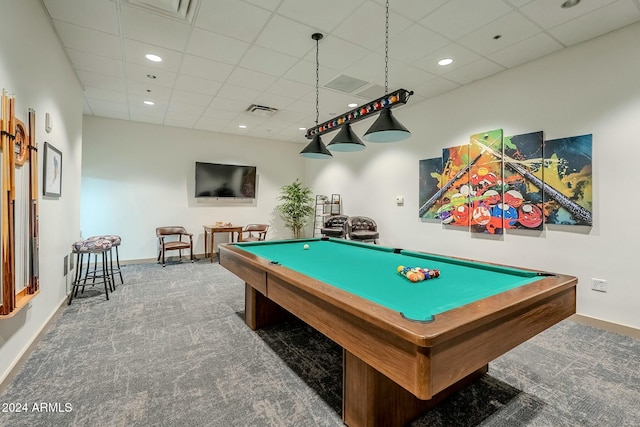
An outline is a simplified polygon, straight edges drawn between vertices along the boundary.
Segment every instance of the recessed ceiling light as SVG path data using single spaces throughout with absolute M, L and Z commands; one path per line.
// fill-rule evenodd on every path
M 146 59 L 153 62 L 161 62 L 162 60 L 162 58 L 160 56 L 153 54 L 150 53 L 145 55 Z
M 353 108 L 358 106 L 358 104 L 356 103 L 350 103 L 349 102 L 348 107 Z
M 246 125 L 240 124 L 242 125 L 237 126 L 242 129 L 246 129 L 247 127 Z
M 155 103 L 154 102 L 149 100 L 147 100 L 143 101 L 144 104 L 149 105 L 155 105 Z
M 581 0 L 566 0 L 561 4 L 561 8 L 570 8 L 575 6 L 579 4 Z
M 453 59 L 449 58 L 444 58 L 436 62 L 439 64 L 437 65 L 446 66 L 451 64 L 455 61 Z
M 299 130 L 304 131 L 308 129 L 304 127 L 299 127 Z

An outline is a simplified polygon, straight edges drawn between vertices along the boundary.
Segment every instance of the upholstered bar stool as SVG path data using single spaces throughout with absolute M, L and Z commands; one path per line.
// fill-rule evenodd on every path
M 86 285 L 104 284 L 106 299 L 109 300 L 109 291 L 112 287 L 111 279 L 112 275 L 108 269 L 107 258 L 107 253 L 112 249 L 112 244 L 109 240 L 103 239 L 94 239 L 92 240 L 86 240 L 75 242 L 72 246 L 72 250 L 76 255 L 76 272 L 71 291 L 69 296 L 68 305 L 70 305 L 74 296 L 77 296 L 79 288 L 82 287 L 82 293 Z M 93 273 L 89 273 L 91 266 L 91 255 L 101 256 L 101 271 L 97 271 L 95 263 Z M 87 255 L 86 269 L 83 276 L 84 255 Z M 87 283 L 88 279 L 91 279 L 91 283 Z
M 117 235 L 106 235 L 101 237 L 112 242 L 112 249 L 109 254 L 110 259 L 109 263 L 112 276 L 112 280 L 115 288 L 115 274 L 119 274 L 121 283 L 122 285 L 124 282 L 119 261 L 119 257 L 118 248 L 121 243 L 121 237 Z M 116 267 L 114 267 L 113 262 L 113 254 L 114 250 L 116 257 Z
M 120 277 L 120 280 L 122 284 L 124 283 L 119 262 L 119 257 L 118 248 L 121 243 L 121 237 L 116 235 L 104 235 L 100 236 L 93 236 L 84 240 L 87 241 L 93 241 L 102 239 L 110 241 L 112 243 L 112 247 L 108 253 L 108 262 L 112 278 L 111 280 L 112 284 L 114 290 L 116 286 L 115 276 L 117 273 Z M 114 268 L 113 261 L 113 255 L 114 249 L 116 256 L 116 265 Z M 94 262 L 94 275 L 96 269 L 97 261 L 97 253 Z

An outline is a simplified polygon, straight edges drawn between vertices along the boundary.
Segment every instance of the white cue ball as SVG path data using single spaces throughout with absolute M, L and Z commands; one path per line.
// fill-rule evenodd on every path
M 307 244 L 306 244 L 302 247 L 306 250 L 310 249 L 309 248 L 309 245 Z

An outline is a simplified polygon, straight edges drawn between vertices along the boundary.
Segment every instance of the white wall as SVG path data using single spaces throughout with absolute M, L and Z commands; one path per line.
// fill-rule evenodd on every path
M 410 140 L 392 144 L 370 144 L 364 153 L 334 153 L 334 159 L 327 161 L 307 160 L 307 182 L 318 194 L 342 193 L 345 214 L 371 216 L 379 223 L 382 244 L 571 274 L 579 277 L 577 310 L 580 314 L 640 329 L 640 289 L 638 278 L 637 243 L 640 237 L 640 227 L 636 220 L 640 207 L 640 199 L 634 191 L 640 154 L 640 81 L 640 23 L 626 28 L 415 105 L 408 104 L 394 111 L 394 115 L 413 132 Z M 505 136 L 543 130 L 547 139 L 593 133 L 594 227 L 549 227 L 540 235 L 513 232 L 497 238 L 475 235 L 457 230 L 445 229 L 439 223 L 421 222 L 418 218 L 418 160 L 440 156 L 442 148 L 467 143 L 470 135 L 498 128 L 504 129 Z M 609 287 L 607 294 L 590 290 L 591 278 L 607 279 Z M 372 121 L 368 120 L 353 127 L 361 136 Z M 396 195 L 405 196 L 405 205 L 400 207 L 395 204 Z M 333 133 L 324 138 L 330 142 Z
M 16 116 L 27 123 L 27 109 L 32 108 L 36 111 L 36 140 L 39 151 L 39 191 L 42 195 L 42 163 L 44 141 L 49 142 L 62 152 L 62 198 L 39 198 L 40 261 L 39 266 L 40 292 L 29 305 L 10 318 L 0 320 L 0 382 L 4 378 L 66 296 L 69 277 L 63 275 L 63 258 L 70 253 L 70 245 L 79 235 L 80 213 L 80 185 L 82 122 L 82 91 L 44 11 L 39 0 L 19 1 L 15 0 L 3 5 L 0 32 L 0 85 L 16 98 Z M 51 133 L 45 133 L 45 116 L 47 112 L 51 114 L 53 129 Z
M 119 234 L 123 240 L 120 250 L 121 259 L 128 260 L 150 259 L 157 256 L 155 228 L 160 226 L 181 225 L 194 235 L 196 254 L 204 251 L 203 225 L 211 225 L 218 221 L 244 225 L 250 223 L 270 223 L 269 238 L 290 238 L 290 232 L 282 226 L 282 222 L 275 210 L 282 186 L 304 177 L 304 163 L 298 154 L 303 147 L 297 144 L 119 120 L 85 116 L 83 134 L 82 211 L 81 229 L 84 237 L 100 234 Z M 195 199 L 194 194 L 195 161 L 257 166 L 257 193 L 255 199 Z M 228 235 L 216 234 L 216 243 L 228 241 Z

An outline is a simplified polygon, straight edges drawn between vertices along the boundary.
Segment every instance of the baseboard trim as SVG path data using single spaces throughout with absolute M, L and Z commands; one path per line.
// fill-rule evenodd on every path
M 569 318 L 578 323 L 584 324 L 608 331 L 631 337 L 633 338 L 640 339 L 640 329 L 634 328 L 629 326 L 618 324 L 595 318 L 578 314 L 575 314 Z

